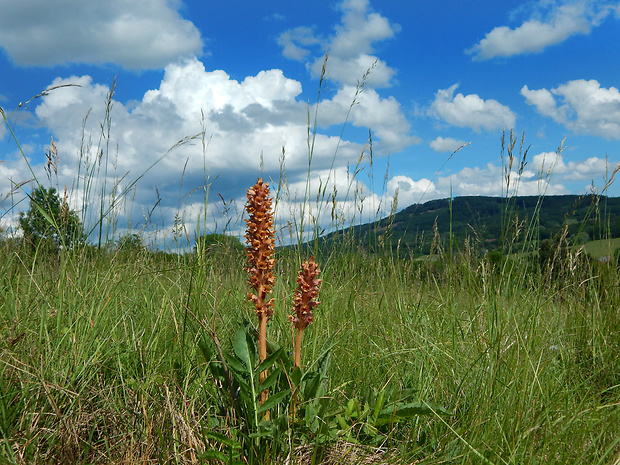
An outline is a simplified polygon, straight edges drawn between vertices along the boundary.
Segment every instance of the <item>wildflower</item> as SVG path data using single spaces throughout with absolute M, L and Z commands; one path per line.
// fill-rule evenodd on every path
M 321 270 L 319 268 L 313 257 L 310 257 L 307 261 L 303 263 L 300 270 L 297 278 L 298 288 L 295 292 L 293 300 L 294 304 L 293 308 L 295 313 L 288 317 L 296 331 L 295 350 L 295 366 L 298 367 L 301 363 L 301 342 L 304 329 L 314 320 L 313 309 L 320 303 L 316 300 L 322 280 L 317 278 Z
M 249 246 L 246 252 L 250 265 L 245 269 L 249 274 L 249 283 L 255 291 L 248 293 L 248 299 L 254 303 L 259 322 L 259 329 L 258 342 L 260 363 L 267 358 L 266 338 L 266 329 L 268 320 L 272 316 L 274 299 L 267 299 L 275 282 L 274 271 L 275 259 L 271 257 L 275 248 L 275 232 L 273 223 L 272 200 L 269 196 L 269 185 L 259 178 L 256 184 L 247 191 L 248 202 L 246 207 L 249 217 L 246 221 L 247 229 L 245 237 Z M 260 399 L 261 405 L 268 399 L 268 391 L 261 392 Z M 259 376 L 262 383 L 267 377 L 267 371 L 262 371 Z
M 256 312 L 260 320 L 263 316 L 267 321 L 273 313 L 273 299 L 267 300 L 267 296 L 270 292 L 275 282 L 273 271 L 275 263 L 275 259 L 271 257 L 275 248 L 275 233 L 273 223 L 273 214 L 271 210 L 271 200 L 269 196 L 269 184 L 259 179 L 255 185 L 247 191 L 248 202 L 246 208 L 250 219 L 246 219 L 247 229 L 245 237 L 249 246 L 246 251 L 250 266 L 245 268 L 249 275 L 249 283 L 254 289 L 256 293 L 249 293 L 248 298 L 254 303 Z

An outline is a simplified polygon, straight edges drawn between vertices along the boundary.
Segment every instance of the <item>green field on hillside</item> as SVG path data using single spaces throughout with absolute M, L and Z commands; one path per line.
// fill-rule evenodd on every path
M 291 372 L 292 330 L 289 321 L 297 269 L 306 256 L 297 249 L 276 252 L 275 312 L 267 328 L 271 354 L 281 348 L 270 370 L 277 373 L 269 392 L 275 401 L 267 421 L 255 412 L 249 392 L 256 367 L 239 366 L 239 346 L 246 346 L 253 361 L 256 318 L 246 295 L 248 289 L 243 250 L 227 249 L 225 243 L 201 255 L 172 256 L 139 251 L 96 253 L 86 251 L 37 256 L 5 245 L 1 252 L 0 353 L 0 462 L 7 463 L 290 463 L 362 463 L 362 457 L 375 463 L 437 464 L 442 463 L 568 463 L 613 464 L 620 458 L 620 275 L 616 266 L 584 260 L 570 254 L 541 268 L 526 257 L 493 261 L 474 256 L 451 259 L 441 255 L 428 264 L 392 253 L 359 254 L 359 249 L 344 242 L 340 250 L 318 258 L 323 281 L 318 306 L 303 339 L 301 374 Z M 295 417 L 291 411 L 290 383 L 302 385 Z M 234 378 L 227 378 L 224 366 L 232 367 Z
M 587 253 L 596 258 L 604 257 L 608 257 L 613 258 L 616 250 L 620 249 L 620 238 L 613 239 L 607 239 L 603 240 L 591 241 L 585 244 L 585 249 Z

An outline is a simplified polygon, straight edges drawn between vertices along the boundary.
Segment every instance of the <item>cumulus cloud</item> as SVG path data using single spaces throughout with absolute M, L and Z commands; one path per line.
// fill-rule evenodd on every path
M 334 29 L 334 33 L 326 37 L 318 36 L 311 27 L 298 27 L 284 32 L 278 40 L 286 57 L 305 61 L 313 77 L 318 78 L 323 74 L 325 64 L 324 51 L 329 51 L 326 71 L 328 80 L 336 83 L 338 87 L 334 97 L 320 103 L 318 124 L 327 129 L 330 125 L 339 125 L 346 121 L 354 126 L 372 130 L 375 153 L 379 155 L 402 151 L 406 147 L 419 142 L 419 138 L 410 134 L 411 128 L 402 111 L 400 103 L 393 97 L 382 98 L 376 89 L 391 85 L 395 71 L 373 54 L 375 43 L 393 38 L 400 28 L 381 15 L 371 11 L 368 0 L 345 0 L 338 6 L 343 15 L 341 21 Z
M 409 176 L 399 175 L 392 177 L 387 184 L 387 190 L 382 199 L 383 205 L 390 205 L 397 197 L 399 210 L 414 203 L 422 203 L 429 200 L 454 196 L 470 196 L 557 195 L 573 193 L 589 193 L 593 182 L 599 185 L 604 185 L 605 176 L 618 165 L 603 158 L 592 157 L 583 161 L 566 161 L 565 157 L 555 152 L 543 152 L 531 157 L 529 167 L 520 172 L 514 169 L 507 173 L 505 167 L 491 162 L 483 166 L 466 167 L 451 175 L 440 175 L 432 180 L 422 178 L 417 180 Z M 507 174 L 509 179 L 509 185 L 507 186 Z
M 481 129 L 494 130 L 515 127 L 516 115 L 506 106 L 493 99 L 484 100 L 476 94 L 463 95 L 461 92 L 454 96 L 458 83 L 447 89 L 442 89 L 437 92 L 430 108 L 430 114 L 454 126 L 461 127 L 468 127 L 479 133 Z
M 440 153 L 453 152 L 466 144 L 466 142 L 461 140 L 457 140 L 449 137 L 445 138 L 441 137 L 437 137 L 436 139 L 430 142 L 430 147 L 435 151 Z
M 277 41 L 283 48 L 283 53 L 286 57 L 298 60 L 306 60 L 309 56 L 315 55 L 307 64 L 314 77 L 319 77 L 322 71 L 325 51 L 329 52 L 328 69 L 329 79 L 345 85 L 355 86 L 371 67 L 372 71 L 366 78 L 366 84 L 371 87 L 385 87 L 390 85 L 396 71 L 373 54 L 374 50 L 373 44 L 393 38 L 400 29 L 398 25 L 390 23 L 388 19 L 377 13 L 371 12 L 368 0 L 344 0 L 339 7 L 343 13 L 342 22 L 336 26 L 333 34 L 328 37 L 318 37 L 310 27 L 300 27 L 284 32 Z
M 72 63 L 104 64 L 113 63 L 132 70 L 154 69 L 161 68 L 182 56 L 202 54 L 203 42 L 200 33 L 193 23 L 182 18 L 177 9 L 181 3 L 164 0 L 111 0 L 107 2 L 78 2 L 67 0 L 50 2 L 43 0 L 26 0 L 20 1 L 0 0 L 0 44 L 12 61 L 21 66 L 49 66 Z
M 399 102 L 393 97 L 383 98 L 373 89 L 365 89 L 363 93 L 358 93 L 355 87 L 343 86 L 332 99 L 319 103 L 319 124 L 325 127 L 342 123 L 348 117 L 350 123 L 356 126 L 370 129 L 375 140 L 374 148 L 377 153 L 382 154 L 401 151 L 407 146 L 417 143 L 421 140 L 409 134 L 410 130 L 410 125 L 402 112 Z
M 78 86 L 58 88 L 39 99 L 34 111 L 38 125 L 47 128 L 53 134 L 60 158 L 56 183 L 61 189 L 66 184 L 70 189 L 72 206 L 81 211 L 94 201 L 87 198 L 105 191 L 106 203 L 125 190 L 125 200 L 117 204 L 116 218 L 137 225 L 147 225 L 158 215 L 158 232 L 172 227 L 178 214 L 187 223 L 189 231 L 193 231 L 200 216 L 209 218 L 209 227 L 216 228 L 217 211 L 226 209 L 226 202 L 233 200 L 243 206 L 243 193 L 260 175 L 277 180 L 283 167 L 289 185 L 304 183 L 308 176 L 308 149 L 307 104 L 297 99 L 302 89 L 299 82 L 285 77 L 281 70 L 267 70 L 239 81 L 232 79 L 224 71 L 207 71 L 199 60 L 192 58 L 167 66 L 162 80 L 157 88 L 147 91 L 141 99 L 129 105 L 111 98 L 110 103 L 110 127 L 106 127 L 106 102 L 111 91 L 108 86 L 94 82 L 89 75 L 54 80 L 53 87 L 71 83 Z M 339 183 L 336 201 L 345 202 L 346 193 L 341 188 L 348 178 L 347 166 L 355 164 L 365 149 L 362 144 L 327 135 L 318 131 L 314 140 L 311 181 L 317 185 L 327 182 L 324 172 L 332 170 Z M 0 193 L 11 192 L 13 183 L 30 179 L 24 158 L 17 157 L 2 164 Z M 42 165 L 33 163 L 35 173 L 42 181 L 47 178 Z M 207 185 L 213 193 L 208 209 L 202 199 Z M 89 178 L 88 185 L 84 184 L 84 176 Z
M 598 136 L 608 139 L 620 139 L 620 92 L 616 87 L 602 88 L 597 80 L 573 80 L 550 90 L 546 89 L 530 90 L 526 84 L 521 90 L 521 94 L 526 98 L 526 103 L 535 107 L 540 114 L 550 117 L 558 123 L 579 134 L 586 134 Z
M 300 61 L 305 59 L 310 53 L 310 51 L 307 47 L 318 44 L 321 42 L 312 28 L 302 26 L 286 31 L 279 36 L 278 43 L 283 49 L 283 55 L 287 58 Z
M 549 1 L 545 0 L 535 4 L 530 18 L 514 29 L 504 26 L 497 27 L 485 35 L 483 39 L 465 52 L 473 57 L 475 61 L 487 60 L 498 56 L 507 57 L 515 55 L 540 52 L 550 46 L 563 42 L 572 36 L 580 34 L 589 34 L 593 27 L 599 26 L 612 11 L 620 11 L 620 4 L 613 4 L 592 0 Z
M 592 157 L 582 161 L 566 161 L 565 157 L 556 152 L 542 152 L 531 157 L 529 165 L 520 172 L 515 169 L 507 173 L 504 167 L 490 162 L 485 167 L 467 167 L 452 175 L 438 177 L 435 183 L 437 191 L 445 197 L 449 194 L 460 196 L 471 195 L 499 196 L 507 194 L 507 174 L 509 179 L 508 195 L 556 195 L 574 193 L 589 193 L 593 182 L 596 185 L 604 185 L 606 176 L 618 165 L 604 158 Z
M 532 159 L 532 164 L 539 174 L 545 176 L 553 174 L 559 176 L 568 181 L 585 181 L 587 182 L 603 178 L 611 171 L 615 168 L 607 159 L 595 157 L 591 157 L 585 160 L 578 162 L 571 161 L 565 162 L 565 158 L 556 152 L 545 152 L 535 155 Z
M 400 209 L 415 203 L 418 203 L 435 198 L 442 197 L 442 193 L 439 192 L 435 184 L 428 179 L 422 178 L 417 181 L 408 176 L 398 175 L 391 178 L 387 184 L 387 190 L 389 199 L 397 198 L 398 204 Z

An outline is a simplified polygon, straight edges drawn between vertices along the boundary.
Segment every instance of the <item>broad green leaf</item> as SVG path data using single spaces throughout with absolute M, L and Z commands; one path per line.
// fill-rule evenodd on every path
M 353 398 L 347 402 L 346 411 L 347 415 L 351 417 L 359 416 L 361 412 L 360 409 L 359 401 L 357 399 Z
M 239 360 L 245 364 L 248 369 L 252 369 L 252 365 L 248 343 L 246 337 L 246 333 L 242 327 L 234 334 L 233 345 L 233 349 L 235 353 Z
M 236 448 L 242 448 L 241 444 L 234 438 L 231 438 L 220 433 L 212 431 L 208 431 L 206 434 L 207 437 L 216 441 L 229 447 Z
M 212 460 L 217 460 L 221 461 L 225 463 L 228 463 L 228 459 L 227 455 L 226 455 L 220 451 L 216 450 L 209 450 L 205 452 L 198 455 L 198 457 L 201 461 Z
M 293 371 L 290 376 L 290 379 L 294 386 L 299 386 L 300 383 L 302 379 L 302 373 L 300 368 L 296 367 Z
M 306 382 L 303 392 L 305 400 L 309 400 L 317 397 L 318 391 L 320 386 L 321 376 L 316 372 L 312 372 L 312 373 L 304 375 L 304 379 Z
M 276 384 L 282 371 L 282 367 L 278 367 L 270 373 L 268 377 L 261 383 L 259 384 L 259 388 L 261 391 L 269 388 Z
M 214 354 L 213 353 L 211 349 L 210 344 L 206 337 L 206 334 L 203 333 L 201 338 L 198 341 L 198 346 L 202 355 L 207 363 L 211 362 L 212 359 Z
M 244 374 L 248 374 L 248 368 L 235 357 L 229 354 L 224 353 L 225 362 L 228 367 L 233 373 Z
M 339 425 L 342 430 L 348 430 L 350 425 L 348 425 L 346 421 L 344 419 L 340 414 L 337 414 L 336 417 L 335 417 Z
M 421 402 L 415 402 L 402 405 L 395 408 L 391 407 L 384 409 L 379 416 L 381 419 L 394 417 L 403 418 L 412 418 L 421 415 L 433 415 L 435 414 L 450 415 L 451 413 L 441 406 L 436 404 Z
M 258 408 L 257 413 L 261 413 L 274 407 L 281 403 L 283 399 L 290 395 L 291 392 L 290 389 L 286 389 L 286 390 L 276 393 L 270 396 L 267 401 L 266 401 Z
M 373 413 L 373 419 L 376 421 L 380 413 L 384 406 L 386 399 L 386 394 L 385 390 L 382 390 L 377 396 L 375 407 Z
M 262 362 L 260 364 L 257 368 L 256 371 L 260 373 L 261 372 L 267 369 L 271 368 L 271 367 L 280 356 L 283 352 L 283 348 L 281 348 L 276 351 L 272 353 Z

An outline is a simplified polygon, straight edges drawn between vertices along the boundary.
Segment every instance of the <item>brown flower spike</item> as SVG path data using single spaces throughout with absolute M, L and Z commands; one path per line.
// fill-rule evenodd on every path
M 249 218 L 245 220 L 247 225 L 246 240 L 249 245 L 246 252 L 250 265 L 245 269 L 249 274 L 249 283 L 255 291 L 248 293 L 248 299 L 254 303 L 256 312 L 259 319 L 259 331 L 258 342 L 260 363 L 267 357 L 266 342 L 266 332 L 267 322 L 273 313 L 273 298 L 268 300 L 268 296 L 275 282 L 274 271 L 275 259 L 271 257 L 275 248 L 275 233 L 273 221 L 272 200 L 269 196 L 269 185 L 259 178 L 256 184 L 247 191 L 248 202 L 246 208 Z M 263 391 L 260 398 L 261 404 L 267 400 L 268 391 Z M 263 370 L 260 374 L 261 383 L 267 376 L 267 372 Z
M 316 300 L 322 280 L 317 278 L 321 270 L 319 268 L 313 257 L 310 257 L 307 261 L 303 263 L 300 270 L 297 278 L 298 288 L 295 292 L 293 298 L 294 304 L 293 308 L 295 313 L 288 318 L 296 329 L 295 352 L 295 367 L 301 366 L 301 343 L 303 331 L 313 320 L 313 308 L 320 304 Z

